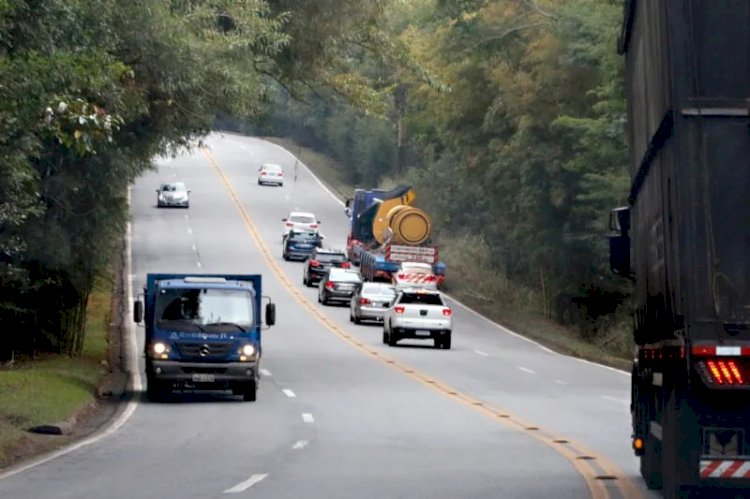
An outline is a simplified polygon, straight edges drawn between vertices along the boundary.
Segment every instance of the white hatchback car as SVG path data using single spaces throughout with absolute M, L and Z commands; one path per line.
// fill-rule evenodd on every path
M 288 216 L 282 219 L 284 223 L 283 235 L 287 235 L 290 230 L 301 231 L 308 231 L 317 232 L 320 222 L 316 218 L 314 214 L 309 212 L 290 212 Z
M 257 181 L 258 185 L 271 184 L 275 184 L 283 187 L 283 169 L 279 164 L 265 163 L 259 168 Z

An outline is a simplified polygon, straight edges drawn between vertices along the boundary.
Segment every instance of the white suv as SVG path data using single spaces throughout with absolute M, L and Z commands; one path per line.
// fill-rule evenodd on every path
M 394 347 L 400 339 L 433 339 L 435 348 L 451 349 L 452 333 L 452 310 L 445 302 L 440 292 L 422 289 L 406 289 L 401 291 L 384 315 L 383 342 Z
M 286 236 L 290 230 L 312 232 L 318 232 L 320 221 L 318 221 L 313 213 L 305 212 L 290 212 L 288 216 L 282 219 L 284 223 L 284 228 L 282 236 Z

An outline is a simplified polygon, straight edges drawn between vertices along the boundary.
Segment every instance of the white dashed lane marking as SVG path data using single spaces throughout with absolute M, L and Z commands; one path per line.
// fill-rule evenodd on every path
M 283 393 L 288 397 L 292 398 L 296 397 L 295 393 L 292 390 L 288 389 L 283 389 Z
M 266 369 L 262 369 L 261 367 L 260 371 L 263 376 L 267 376 L 270 377 L 272 376 L 271 372 Z
M 313 423 L 314 421 L 313 415 L 310 413 L 303 413 L 302 416 L 303 421 L 307 423 Z
M 518 369 L 529 374 L 536 374 L 535 371 L 532 370 L 524 367 L 519 366 Z
M 228 489 L 223 492 L 226 494 L 234 494 L 243 492 L 254 485 L 265 479 L 269 474 L 253 474 L 249 479 L 239 483 L 233 487 Z
M 297 442 L 292 446 L 292 449 L 297 450 L 303 449 L 304 448 L 308 445 L 309 441 L 305 440 L 301 440 Z
M 475 353 L 481 356 L 488 357 L 490 355 L 485 352 L 479 350 L 475 350 Z

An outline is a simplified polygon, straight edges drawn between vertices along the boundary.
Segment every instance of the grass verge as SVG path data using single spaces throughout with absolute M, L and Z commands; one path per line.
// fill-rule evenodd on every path
M 63 421 L 93 406 L 96 396 L 96 391 L 108 371 L 102 362 L 107 360 L 112 293 L 109 284 L 102 282 L 91 295 L 88 302 L 85 340 L 83 354 L 76 358 L 58 355 L 48 355 L 38 359 L 18 362 L 11 366 L 0 369 L 0 468 L 9 465 L 16 457 L 26 454 L 29 449 L 40 452 L 54 448 L 65 443 L 67 439 L 59 437 L 32 435 L 26 431 L 29 427 Z
M 628 372 L 632 362 L 632 345 L 630 333 L 626 324 L 616 324 L 604 335 L 592 340 L 585 340 L 576 328 L 559 324 L 545 317 L 537 305 L 540 299 L 537 293 L 510 282 L 497 272 L 488 274 L 487 269 L 491 267 L 491 261 L 481 241 L 464 238 L 441 238 L 441 256 L 448 268 L 445 291 L 466 305 L 499 324 L 560 353 L 604 364 Z M 322 181 L 343 199 L 350 197 L 355 187 L 346 182 L 345 166 L 313 150 L 298 146 L 292 139 L 265 137 L 263 139 L 277 144 L 294 153 Z

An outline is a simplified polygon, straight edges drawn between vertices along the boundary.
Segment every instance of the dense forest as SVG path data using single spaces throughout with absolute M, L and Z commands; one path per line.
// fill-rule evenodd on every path
M 615 49 L 623 12 L 621 2 L 606 0 L 476 0 L 454 1 L 417 0 L 392 3 L 380 22 L 396 46 L 408 48 L 402 64 L 387 64 L 357 47 L 344 62 L 353 76 L 365 79 L 388 100 L 366 110 L 332 94 L 309 93 L 302 99 L 283 94 L 271 113 L 253 129 L 256 133 L 294 137 L 297 142 L 323 151 L 341 162 L 349 184 L 369 188 L 406 181 L 416 187 L 419 203 L 433 215 L 439 232 L 437 239 L 457 260 L 470 259 L 479 270 L 471 275 L 486 276 L 484 290 L 493 301 L 533 307 L 550 318 L 578 326 L 584 335 L 600 335 L 613 322 L 611 313 L 628 297 L 627 283 L 611 276 L 608 269 L 607 227 L 609 210 L 624 203 L 629 184 L 626 162 L 623 62 Z
M 383 14 L 384 2 L 368 0 L 279 1 L 187 0 L 0 0 L 0 360 L 19 354 L 48 351 L 75 355 L 82 348 L 86 303 L 96 278 L 105 270 L 122 238 L 127 215 L 127 185 L 150 166 L 152 158 L 190 144 L 210 130 L 218 114 L 253 120 L 271 103 L 275 87 L 292 92 L 323 85 L 343 96 L 362 87 L 343 78 L 340 85 L 331 67 L 332 47 L 344 45 L 352 33 L 360 33 L 359 40 L 367 42 L 369 28 Z M 373 39 L 373 50 L 381 43 Z
M 193 143 L 217 124 L 239 123 L 255 133 L 287 136 L 339 159 L 352 185 L 371 187 L 406 181 L 416 186 L 420 204 L 433 213 L 439 243 L 462 247 L 484 273 L 534 292 L 544 312 L 563 321 L 572 302 L 581 322 L 594 323 L 628 294 L 622 283 L 611 278 L 606 268 L 606 224 L 608 210 L 622 202 L 626 187 L 622 62 L 614 51 L 622 7 L 617 0 L 139 0 L 0 0 L 0 360 L 18 352 L 47 351 L 75 354 L 81 349 L 86 302 L 96 278 L 105 270 L 121 240 L 127 215 L 126 186 L 151 166 L 151 158 Z

